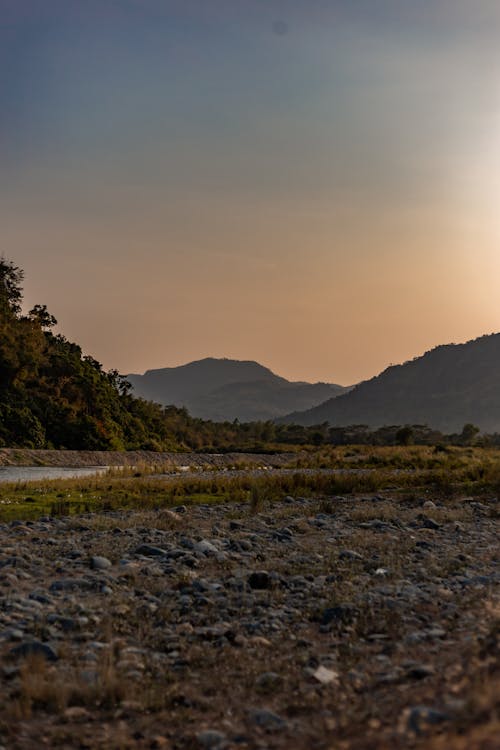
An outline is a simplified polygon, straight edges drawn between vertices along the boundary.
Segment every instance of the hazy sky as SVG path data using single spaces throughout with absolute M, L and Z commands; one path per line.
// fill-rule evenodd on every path
M 496 0 L 99 0 L 0 0 L 0 252 L 26 270 L 26 306 L 44 302 L 60 322 L 59 330 L 98 359 L 126 374 L 214 355 L 256 360 L 289 378 L 352 383 L 442 343 L 463 341 L 500 328 L 500 6 Z

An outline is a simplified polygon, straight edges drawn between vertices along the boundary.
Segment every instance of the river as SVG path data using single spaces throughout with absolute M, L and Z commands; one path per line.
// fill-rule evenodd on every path
M 108 470 L 108 467 L 99 466 L 82 468 L 66 467 L 17 466 L 2 466 L 0 469 L 0 483 L 11 482 L 37 481 L 42 480 L 71 478 L 86 477 L 104 473 Z

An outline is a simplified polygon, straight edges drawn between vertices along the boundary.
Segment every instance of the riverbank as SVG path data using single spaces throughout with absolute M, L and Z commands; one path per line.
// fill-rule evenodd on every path
M 84 451 L 3 448 L 0 451 L 0 466 L 35 466 L 83 468 L 88 467 L 149 466 L 153 467 L 157 466 L 174 469 L 185 466 L 222 468 L 244 463 L 249 466 L 262 465 L 280 467 L 297 457 L 296 453 L 265 454 L 253 453 L 228 453 L 224 454 L 206 453 L 192 453 L 155 452 L 142 450 L 136 451 Z

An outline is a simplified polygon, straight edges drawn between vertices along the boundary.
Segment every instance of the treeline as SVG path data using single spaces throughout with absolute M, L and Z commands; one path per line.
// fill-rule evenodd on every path
M 391 425 L 378 428 L 371 428 L 366 425 L 354 425 L 343 427 L 332 427 L 326 422 L 320 425 L 305 427 L 298 425 L 289 425 L 287 430 L 278 434 L 276 438 L 283 442 L 319 445 L 374 445 L 379 446 L 402 445 L 432 445 L 437 446 L 444 445 L 500 445 L 500 435 L 496 434 L 488 435 L 481 435 L 478 427 L 469 423 L 465 424 L 460 433 L 447 434 L 424 425 Z
M 393 425 L 374 429 L 364 425 L 355 425 L 344 427 L 332 427 L 326 422 L 320 425 L 308 426 L 292 424 L 288 425 L 276 424 L 272 422 L 255 422 L 246 424 L 216 424 L 217 430 L 223 430 L 224 438 L 219 449 L 239 450 L 243 447 L 264 452 L 289 446 L 318 446 L 373 445 L 378 446 L 409 445 L 428 445 L 442 447 L 449 445 L 469 446 L 473 445 L 500 446 L 500 434 L 480 434 L 479 428 L 471 424 L 465 424 L 460 433 L 446 434 L 425 425 Z

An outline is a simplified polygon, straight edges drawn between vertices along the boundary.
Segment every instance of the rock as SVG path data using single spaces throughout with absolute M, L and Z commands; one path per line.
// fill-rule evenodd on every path
M 26 658 L 30 656 L 39 656 L 51 662 L 57 661 L 58 657 L 54 650 L 48 645 L 39 641 L 34 640 L 32 641 L 27 641 L 11 649 L 10 654 L 13 658 Z
M 339 552 L 339 559 L 343 560 L 344 559 L 346 560 L 359 561 L 363 560 L 363 556 L 359 553 L 354 550 L 346 549 Z
M 432 510 L 437 508 L 436 504 L 434 502 L 430 500 L 426 500 L 423 504 L 423 506 L 422 507 L 427 510 Z
M 435 674 L 435 668 L 431 665 L 416 664 L 409 667 L 406 672 L 406 676 L 410 678 L 419 680 Z
M 325 667 L 320 665 L 313 674 L 314 678 L 323 685 L 327 685 L 338 681 L 338 673 Z
M 79 624 L 74 618 L 70 617 L 66 617 L 55 613 L 50 613 L 47 618 L 47 623 L 55 625 L 62 629 L 65 632 L 69 632 L 73 630 L 78 630 Z
M 405 710 L 402 719 L 402 728 L 413 733 L 418 736 L 423 735 L 430 726 L 439 724 L 449 720 L 449 716 L 442 712 L 426 706 L 416 706 Z
M 250 718 L 253 723 L 269 732 L 281 731 L 287 728 L 287 722 L 278 715 L 267 709 L 258 709 L 250 712 Z
M 343 604 L 325 609 L 322 613 L 320 620 L 321 625 L 328 625 L 334 622 L 338 622 L 348 624 L 352 622 L 357 613 L 357 609 L 352 604 Z
M 471 506 L 474 510 L 482 512 L 489 513 L 490 509 L 491 508 L 487 505 L 483 503 L 479 502 L 475 501 L 477 502 L 470 502 L 470 508 Z
M 270 588 L 271 584 L 271 577 L 267 571 L 258 571 L 250 574 L 248 578 L 248 583 L 251 588 L 257 590 L 265 590 Z
M 81 590 L 79 591 L 89 591 L 96 588 L 96 582 L 94 581 L 82 578 L 67 578 L 65 579 L 60 579 L 52 582 L 49 590 L 52 592 L 64 592 Z
M 23 630 L 16 628 L 10 628 L 0 633 L 0 638 L 4 640 L 16 642 L 22 641 L 25 635 Z
M 134 554 L 143 556 L 148 557 L 158 557 L 163 556 L 167 554 L 167 550 L 151 545 L 147 544 L 143 544 L 135 549 Z
M 441 527 L 441 525 L 431 518 L 422 514 L 418 515 L 418 519 L 421 523 L 422 527 L 433 530 L 439 530 Z
M 195 544 L 194 549 L 198 553 L 206 555 L 215 555 L 219 553 L 218 548 L 213 544 L 207 540 L 204 539 L 199 542 Z
M 256 681 L 256 686 L 260 689 L 266 692 L 268 691 L 272 691 L 278 688 L 283 684 L 283 680 L 281 676 L 277 673 L 273 672 L 267 672 L 260 674 Z
M 217 750 L 226 746 L 227 742 L 227 736 L 222 732 L 214 730 L 204 730 L 196 734 L 196 740 L 200 748 L 205 748 L 208 750 Z
M 182 523 L 181 522 L 181 518 L 178 518 L 180 514 L 168 509 L 162 509 L 160 518 L 170 520 L 176 524 Z
M 270 648 L 272 645 L 271 641 L 266 638 L 262 636 L 254 635 L 248 639 L 249 644 L 255 646 L 259 647 Z
M 92 556 L 90 562 L 90 568 L 98 570 L 103 570 L 111 567 L 112 565 L 111 561 L 107 558 L 102 556 Z

